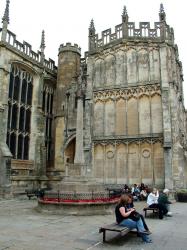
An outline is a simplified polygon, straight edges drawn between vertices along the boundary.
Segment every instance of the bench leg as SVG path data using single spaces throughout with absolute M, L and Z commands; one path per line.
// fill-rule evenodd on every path
M 103 242 L 106 242 L 106 230 L 103 230 Z
M 147 216 L 147 210 L 145 210 L 145 219 Z

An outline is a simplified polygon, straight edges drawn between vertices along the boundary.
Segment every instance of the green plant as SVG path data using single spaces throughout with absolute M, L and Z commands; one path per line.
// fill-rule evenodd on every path
M 187 202 L 187 189 L 180 189 L 176 191 L 176 197 L 179 202 Z
M 175 192 L 180 193 L 187 193 L 187 189 L 179 189 Z

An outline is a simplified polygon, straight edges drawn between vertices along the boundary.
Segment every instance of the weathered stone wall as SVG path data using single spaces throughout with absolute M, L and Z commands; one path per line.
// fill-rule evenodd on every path
M 124 92 L 124 96 L 122 95 L 123 91 L 103 91 L 95 94 L 94 111 L 94 130 L 93 132 L 94 136 L 108 136 L 115 135 L 122 136 L 126 135 L 131 136 L 136 136 L 149 134 L 156 133 L 162 133 L 162 109 L 161 98 L 159 88 L 156 92 L 153 87 L 151 95 L 151 88 L 149 88 L 149 92 L 145 90 L 145 92 L 141 95 L 136 94 L 128 95 L 128 90 Z M 143 89 L 136 88 L 137 92 Z
M 44 137 L 45 125 L 44 118 L 41 106 L 42 94 L 43 80 L 44 78 L 43 73 L 43 69 L 42 65 L 37 64 L 31 60 L 27 60 L 25 56 L 12 49 L 8 45 L 0 46 L 0 79 L 1 77 L 0 86 L 0 93 L 1 97 L 0 100 L 0 104 L 3 108 L 2 112 L 0 112 L 0 138 L 1 142 L 6 143 L 7 126 L 8 114 L 8 100 L 9 82 L 11 66 L 13 64 L 15 64 L 29 72 L 33 77 L 32 109 L 31 118 L 31 130 L 30 139 L 29 156 L 29 160 L 21 161 L 16 159 L 12 161 L 12 171 L 13 176 L 11 178 L 12 186 L 13 193 L 16 187 L 23 186 L 31 185 L 35 185 L 41 174 L 46 174 L 46 162 L 42 161 L 45 159 L 45 150 L 41 150 L 42 146 L 45 147 Z M 45 76 L 48 78 L 53 76 L 46 71 Z M 1 165 L 2 168 L 7 167 Z M 33 162 L 31 167 L 30 162 Z M 23 166 L 23 161 L 25 167 L 21 167 Z
M 153 44 L 138 44 L 128 43 L 123 48 L 123 45 L 113 46 L 113 49 L 103 49 L 97 54 L 92 54 L 90 62 L 93 64 L 88 68 L 92 69 L 90 79 L 93 83 L 93 139 L 96 143 L 94 147 L 94 168 L 93 175 L 100 181 L 106 183 L 137 183 L 144 182 L 151 185 L 164 186 L 171 188 L 177 185 L 177 180 L 183 180 L 186 178 L 184 175 L 185 171 L 184 149 L 176 150 L 172 146 L 175 136 L 180 137 L 180 130 L 184 131 L 184 117 L 183 102 L 180 105 L 179 96 L 182 92 L 182 83 L 180 77 L 180 65 L 177 58 L 175 48 L 172 46 Z M 179 85 L 175 95 L 172 85 Z M 184 180 L 180 185 L 184 187 Z M 133 144 L 132 139 L 136 140 Z M 173 130 L 177 130 L 176 134 Z M 148 137 L 150 141 L 146 141 Z M 154 142 L 150 140 L 154 138 Z M 178 123 L 183 124 L 178 126 Z
M 153 83 L 160 82 L 160 61 L 159 46 L 155 44 L 152 44 L 149 46 L 146 45 L 146 50 L 144 46 L 135 46 L 130 44 L 126 47 L 121 46 L 115 49 L 117 50 L 107 50 L 103 51 L 98 55 L 94 57 L 94 67 L 93 84 L 95 88 L 102 87 L 106 88 L 112 86 L 127 86 L 142 85 L 142 83 Z
M 143 141 L 120 143 L 119 141 L 112 144 L 96 144 L 94 148 L 94 175 L 97 181 L 107 183 L 131 184 L 144 182 L 150 185 L 154 185 L 164 187 L 164 175 L 163 152 L 163 147 L 161 142 L 154 140 L 156 141 Z

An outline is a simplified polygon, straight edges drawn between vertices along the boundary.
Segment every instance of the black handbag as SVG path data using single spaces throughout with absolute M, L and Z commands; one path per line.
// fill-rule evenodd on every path
M 131 213 L 129 217 L 131 219 L 135 221 L 138 221 L 141 217 L 139 213 L 135 211 Z

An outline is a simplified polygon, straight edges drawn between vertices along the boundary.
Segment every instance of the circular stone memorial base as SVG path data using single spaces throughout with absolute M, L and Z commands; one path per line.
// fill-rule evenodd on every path
M 100 215 L 113 214 L 114 212 L 114 208 L 116 204 L 118 199 L 115 198 L 108 201 L 91 201 L 85 202 L 87 201 L 75 202 L 70 201 L 62 202 L 58 202 L 50 200 L 51 201 L 47 201 L 40 199 L 38 201 L 37 211 L 49 213 L 53 214 L 70 215 L 78 215 L 76 216 L 83 215 Z

